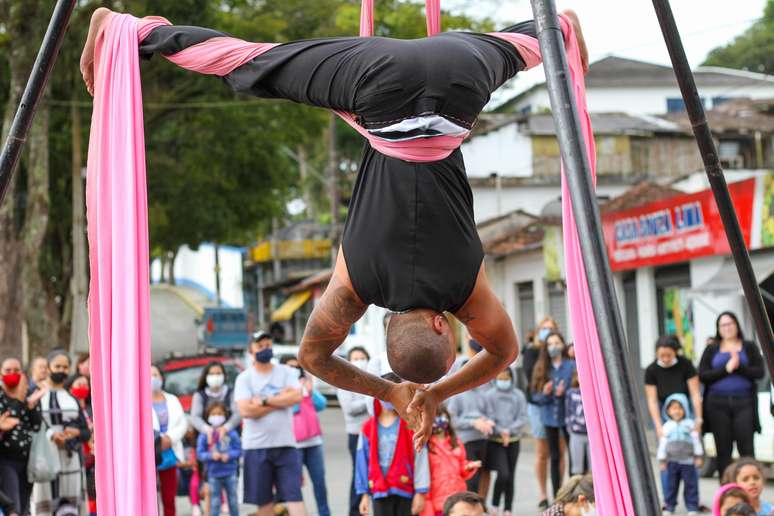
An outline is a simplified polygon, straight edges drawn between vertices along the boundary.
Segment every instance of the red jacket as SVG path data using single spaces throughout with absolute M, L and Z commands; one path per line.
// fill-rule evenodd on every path
M 450 495 L 467 490 L 465 481 L 473 476 L 476 470 L 466 470 L 466 465 L 470 462 L 466 458 L 466 453 L 463 443 L 457 438 L 457 448 L 452 448 L 449 436 L 442 438 L 434 434 L 428 443 L 429 449 L 429 461 L 431 481 L 428 495 L 425 502 L 425 506 L 422 516 L 433 516 L 437 513 L 442 511 L 444 503 Z
M 381 403 L 375 403 L 375 415 L 364 423 L 362 430 L 363 435 L 367 437 L 369 442 L 369 462 L 368 473 L 369 489 L 372 495 L 378 493 L 386 493 L 392 490 L 397 490 L 407 495 L 414 495 L 414 464 L 413 433 L 406 425 L 403 420 L 399 420 L 398 436 L 392 462 L 386 476 L 382 472 L 379 462 L 378 445 L 378 417 L 381 410 Z

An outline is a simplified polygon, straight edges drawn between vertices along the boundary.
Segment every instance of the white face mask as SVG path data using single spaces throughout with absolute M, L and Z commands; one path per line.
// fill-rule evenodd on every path
M 213 427 L 219 427 L 224 424 L 226 419 L 224 415 L 211 415 L 208 419 L 208 423 Z
M 582 516 L 596 516 L 597 512 L 596 513 L 596 508 L 590 504 L 588 504 L 587 508 L 581 508 L 580 512 Z
M 361 370 L 365 370 L 367 368 L 368 364 L 368 360 L 364 359 L 359 359 L 361 360 L 353 360 L 351 363 L 356 367 Z
M 206 382 L 208 387 L 215 389 L 222 387 L 224 383 L 224 375 L 220 374 L 208 374 L 206 377 Z
M 657 360 L 657 365 L 663 368 L 670 368 L 677 364 L 677 358 L 675 358 L 670 362 L 664 362 L 660 360 Z
M 157 392 L 161 391 L 163 384 L 162 379 L 157 377 L 151 377 L 151 388 L 153 392 Z

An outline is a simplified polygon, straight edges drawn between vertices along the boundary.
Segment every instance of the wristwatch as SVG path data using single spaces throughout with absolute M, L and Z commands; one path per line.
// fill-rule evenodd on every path
M 264 407 L 268 405 L 268 398 L 261 398 L 261 406 L 265 406 Z

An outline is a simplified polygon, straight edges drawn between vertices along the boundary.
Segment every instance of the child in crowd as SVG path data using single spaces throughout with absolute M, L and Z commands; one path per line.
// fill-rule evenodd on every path
M 729 465 L 725 471 L 721 480 L 723 484 L 730 483 L 734 483 L 742 487 L 749 497 L 749 504 L 753 506 L 759 516 L 771 516 L 774 511 L 774 506 L 761 500 L 765 480 L 765 476 L 763 466 L 756 460 L 748 457 L 744 457 Z
M 584 412 L 579 384 L 578 373 L 576 368 L 572 379 L 571 386 L 567 391 L 565 395 L 565 403 L 566 425 L 569 437 L 570 459 L 571 476 L 582 475 L 586 473 L 591 464 L 589 442 Z
M 695 422 L 687 416 L 689 412 L 689 404 L 686 394 L 678 393 L 670 396 L 665 400 L 663 414 L 666 421 L 663 426 L 663 435 L 660 439 L 657 454 L 661 470 L 667 472 L 667 491 L 664 495 L 665 514 L 673 514 L 676 506 L 679 486 L 682 479 L 684 497 L 689 516 L 697 515 L 699 508 L 698 477 L 697 467 L 701 467 L 703 460 L 703 451 L 699 435 L 695 430 Z
M 740 485 L 733 483 L 727 483 L 720 488 L 713 497 L 712 516 L 724 516 L 729 509 L 740 504 L 749 504 L 750 500 L 749 496 Z
M 183 489 L 182 496 L 188 495 L 191 506 L 191 512 L 192 516 L 202 516 L 202 510 L 200 504 L 200 481 L 199 470 L 196 452 L 197 442 L 197 434 L 195 429 L 191 426 L 183 439 L 183 448 L 185 461 L 178 463 L 179 480 L 180 484 L 177 495 L 181 495 L 180 490 Z M 207 508 L 207 514 L 209 514 L 209 505 Z
M 450 422 L 452 418 L 445 406 L 441 405 L 438 410 L 433 426 L 433 434 L 428 443 L 430 478 L 430 489 L 425 501 L 423 516 L 436 516 L 442 513 L 447 498 L 453 494 L 466 490 L 466 480 L 473 476 L 477 469 L 481 467 L 481 461 L 468 461 L 463 443 L 457 436 Z
M 499 514 L 500 501 L 503 497 L 503 511 L 505 516 L 510 516 L 512 509 L 514 493 L 514 475 L 520 449 L 520 441 L 524 428 L 528 422 L 527 403 L 525 394 L 515 386 L 512 369 L 506 368 L 498 374 L 495 380 L 493 389 L 488 390 L 485 394 L 487 405 L 487 411 L 494 420 L 495 425 L 487 446 L 486 463 L 489 469 L 497 473 L 492 497 L 493 515 Z
M 356 461 L 356 493 L 361 497 L 360 514 L 369 514 L 369 502 L 373 499 L 373 516 L 401 516 L 409 514 L 421 514 L 425 504 L 425 494 L 429 491 L 430 478 L 427 448 L 415 453 L 413 443 L 413 433 L 398 415 L 392 404 L 374 399 L 374 415 L 364 423 L 359 437 Z M 399 384 L 401 379 L 393 373 L 387 373 L 382 377 Z
M 210 496 L 210 515 L 215 516 L 220 514 L 222 497 L 222 492 L 225 492 L 231 516 L 239 516 L 239 509 L 237 499 L 237 473 L 239 465 L 239 459 L 242 453 L 240 439 L 236 431 L 228 431 L 222 438 L 219 431 L 212 432 L 210 437 L 206 434 L 200 434 L 198 439 L 197 454 L 200 461 L 206 463 L 207 479 Z M 209 425 L 217 431 L 226 421 L 228 410 L 225 404 L 221 402 L 213 402 L 204 413 Z

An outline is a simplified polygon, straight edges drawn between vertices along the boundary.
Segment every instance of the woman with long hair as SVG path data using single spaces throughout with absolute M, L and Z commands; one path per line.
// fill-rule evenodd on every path
M 530 389 L 534 403 L 540 406 L 541 423 L 544 425 L 549 448 L 551 477 L 554 495 L 558 493 L 564 473 L 564 459 L 566 447 L 565 394 L 570 387 L 575 369 L 575 362 L 567 357 L 567 347 L 563 336 L 557 332 L 552 332 L 545 338 L 545 346 L 540 350 L 540 354 L 533 371 Z
M 550 333 L 560 331 L 556 322 L 551 316 L 545 316 L 531 333 L 532 337 L 526 340 L 527 346 L 522 353 L 522 370 L 525 376 L 527 386 L 526 391 L 530 429 L 535 442 L 535 472 L 538 483 L 539 495 L 540 495 L 539 508 L 544 509 L 548 508 L 547 483 L 548 462 L 550 454 L 545 429 L 542 422 L 540 406 L 533 401 L 530 386 L 532 382 L 533 372 L 541 351 L 545 344 L 545 339 Z
M 705 348 L 699 367 L 699 377 L 704 386 L 704 432 L 711 431 L 716 444 L 718 472 L 722 472 L 730 465 L 733 447 L 735 442 L 740 456 L 754 457 L 754 446 L 753 437 L 755 432 L 760 432 L 756 383 L 764 374 L 762 357 L 755 343 L 744 339 L 743 331 L 735 314 L 728 311 L 720 314 L 716 322 L 716 335 L 714 341 Z

